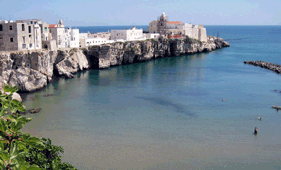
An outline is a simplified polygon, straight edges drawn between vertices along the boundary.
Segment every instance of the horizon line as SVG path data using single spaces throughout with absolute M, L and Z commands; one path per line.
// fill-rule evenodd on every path
M 114 26 L 150 26 L 148 25 L 93 25 L 89 26 L 64 26 L 67 27 L 94 27 L 92 26 L 98 27 L 102 27 L 109 26 L 107 27 Z M 277 24 L 275 25 L 203 25 L 206 26 L 281 26 L 281 24 Z

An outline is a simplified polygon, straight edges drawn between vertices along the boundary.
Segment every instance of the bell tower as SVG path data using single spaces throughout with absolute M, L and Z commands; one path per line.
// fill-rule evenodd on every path
M 158 22 L 158 26 L 157 24 L 158 30 L 158 31 L 160 34 L 161 35 L 165 35 L 166 34 L 167 22 L 168 20 L 166 14 L 163 12 L 161 16 L 159 17 Z

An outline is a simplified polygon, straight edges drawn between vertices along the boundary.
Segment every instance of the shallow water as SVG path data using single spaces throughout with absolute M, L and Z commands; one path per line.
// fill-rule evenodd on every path
M 271 71 L 250 65 L 244 65 L 243 60 L 263 60 L 280 64 L 281 50 L 281 28 L 276 26 L 208 26 L 207 30 L 209 34 L 219 32 L 220 36 L 229 41 L 232 47 L 218 50 L 212 52 L 193 55 L 159 59 L 147 62 L 111 68 L 107 70 L 91 70 L 82 72 L 76 75 L 74 79 L 58 79 L 41 91 L 26 95 L 24 103 L 28 108 L 41 107 L 42 111 L 36 114 L 28 115 L 34 119 L 25 126 L 25 130 L 34 135 L 52 139 L 54 144 L 63 146 L 64 150 L 63 159 L 73 164 L 79 169 L 243 169 L 281 169 L 281 159 L 280 150 L 281 146 L 280 123 L 281 113 L 271 108 L 271 105 L 280 105 L 281 89 L 281 76 Z M 258 127 L 259 131 L 258 136 L 253 134 L 254 127 Z M 43 97 L 44 94 L 54 94 L 54 96 Z M 263 117 L 262 121 L 258 120 L 259 116 Z

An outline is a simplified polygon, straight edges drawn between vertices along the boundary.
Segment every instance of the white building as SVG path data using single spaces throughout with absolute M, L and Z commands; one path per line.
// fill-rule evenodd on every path
M 42 23 L 42 19 L 32 19 L 30 20 L 16 20 L 16 22 L 12 21 L 1 21 L 0 19 L 0 51 L 8 51 L 27 50 L 42 49 L 41 30 L 40 26 L 38 25 Z
M 136 29 L 136 27 L 133 27 L 127 30 L 111 30 L 111 40 L 117 40 L 115 41 L 122 40 L 128 41 L 141 40 L 145 40 L 145 38 L 143 34 L 143 30 L 141 29 Z
M 158 20 L 153 20 L 153 21 L 149 23 L 149 27 L 147 28 L 150 34 L 151 33 L 159 33 L 162 35 L 173 35 L 171 34 L 178 35 L 184 35 L 194 39 L 199 40 L 205 42 L 207 41 L 207 37 L 206 28 L 205 29 L 203 25 L 194 25 L 186 23 L 182 23 L 181 21 L 168 21 L 168 19 L 164 12 L 161 15 Z
M 67 45 L 65 46 L 72 48 L 78 48 L 79 46 L 79 29 L 75 29 L 67 28 L 65 31 L 67 41 Z
M 63 24 L 62 20 L 60 19 L 58 24 L 55 24 L 49 25 L 49 29 L 51 34 L 51 36 L 55 41 L 56 39 L 57 48 L 78 48 L 79 46 L 79 29 L 73 29 L 69 28 L 65 29 L 65 27 Z
M 144 37 L 147 39 L 156 39 L 160 37 L 160 34 L 158 33 L 144 33 Z
M 92 34 L 88 33 L 80 33 L 79 36 L 80 37 L 79 42 L 79 47 L 83 47 L 82 48 L 91 46 L 95 45 L 99 45 L 103 44 L 112 43 L 115 41 L 113 40 L 108 40 L 106 36 L 96 36 Z

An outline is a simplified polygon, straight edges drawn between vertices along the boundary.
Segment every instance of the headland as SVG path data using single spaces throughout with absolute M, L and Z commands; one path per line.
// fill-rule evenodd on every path
M 55 77 L 63 76 L 67 78 L 72 78 L 74 73 L 88 69 L 103 69 L 126 64 L 131 64 L 166 57 L 176 57 L 181 55 L 185 55 L 203 52 L 208 52 L 225 47 L 229 47 L 229 43 L 225 42 L 222 38 L 213 37 L 209 36 L 207 42 L 203 42 L 189 38 L 178 38 L 170 39 L 161 37 L 158 39 L 149 39 L 142 41 L 138 41 L 118 42 L 93 46 L 86 48 L 72 48 L 52 51 L 43 49 L 43 50 L 4 52 L 0 52 L 0 77 L 0 88 L 3 88 L 5 84 L 18 87 L 19 91 L 24 92 L 29 92 L 43 88 Z

